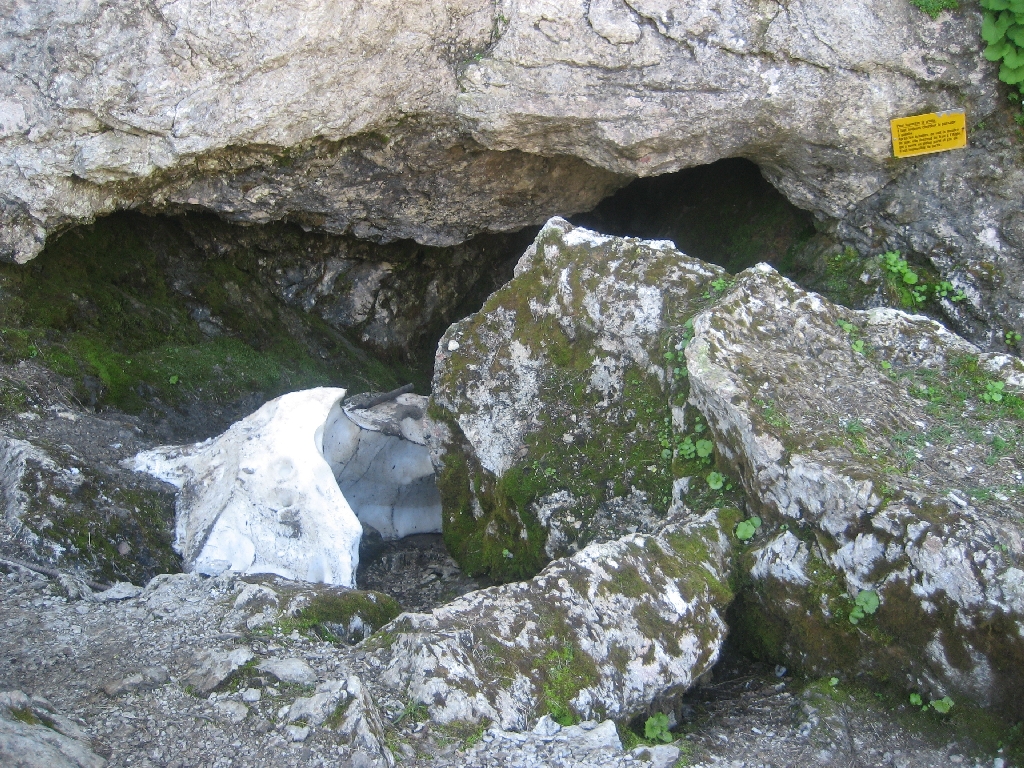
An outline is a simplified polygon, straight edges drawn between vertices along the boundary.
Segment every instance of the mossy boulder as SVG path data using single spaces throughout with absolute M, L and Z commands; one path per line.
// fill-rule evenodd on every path
M 869 673 L 939 699 L 947 694 L 998 707 L 1016 720 L 1024 713 L 1018 692 L 1024 681 L 1024 521 L 1020 512 L 1024 506 L 1024 363 L 1010 356 L 985 354 L 931 320 L 889 309 L 850 311 L 803 290 L 764 264 L 741 273 L 733 287 L 717 304 L 694 319 L 694 340 L 686 349 L 693 404 L 705 415 L 718 447 L 764 521 L 742 559 L 750 587 L 735 610 L 739 632 L 754 651 L 815 673 Z
M 669 242 L 605 237 L 557 218 L 548 222 L 517 265 L 514 280 L 491 296 L 480 312 L 451 327 L 439 342 L 429 416 L 436 422 L 431 442 L 444 511 L 443 526 L 447 547 L 466 571 L 505 580 L 533 576 L 549 559 L 574 552 L 591 542 L 657 528 L 673 501 L 685 495 L 694 508 L 707 508 L 728 499 L 695 497 L 696 490 L 711 492 L 700 476 L 708 473 L 713 461 L 713 444 L 701 442 L 705 426 L 697 413 L 684 407 L 689 388 L 681 352 L 691 333 L 687 320 L 720 296 L 729 278 L 722 269 L 682 254 Z
M 656 535 L 633 534 L 608 542 L 591 544 L 573 556 L 554 561 L 533 579 L 473 592 L 427 614 L 403 614 L 367 642 L 380 644 L 387 660 L 382 678 L 400 700 L 426 705 L 437 722 L 492 720 L 507 729 L 524 730 L 540 715 L 549 714 L 564 725 L 581 720 L 611 718 L 623 723 L 646 710 L 652 700 L 665 700 L 683 692 L 715 663 L 725 636 L 724 612 L 733 596 L 729 586 L 732 547 L 729 532 L 739 519 L 735 510 L 713 510 L 700 517 L 680 509 Z

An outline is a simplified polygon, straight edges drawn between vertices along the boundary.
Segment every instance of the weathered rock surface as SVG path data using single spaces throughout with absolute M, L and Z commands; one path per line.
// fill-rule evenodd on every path
M 98 582 L 144 582 L 158 573 L 180 570 L 180 560 L 172 550 L 173 498 L 160 483 L 117 466 L 120 458 L 147 445 L 132 418 L 121 414 L 97 415 L 68 400 L 59 377 L 35 364 L 18 366 L 16 383 L 0 372 L 0 395 L 6 401 L 24 391 L 31 392 L 31 405 L 23 402 L 14 414 L 0 405 L 0 549 L 3 555 L 52 567 L 76 568 Z M 64 579 L 66 591 L 92 595 L 84 579 L 67 573 Z M 100 599 L 115 599 L 116 592 Z
M 383 635 L 354 647 L 270 625 L 257 633 L 222 630 L 230 614 L 241 610 L 251 616 L 264 609 L 267 596 L 258 588 L 270 583 L 279 597 L 311 587 L 278 579 L 242 580 L 229 575 L 209 579 L 193 574 L 160 576 L 143 594 L 119 602 L 97 603 L 67 600 L 56 582 L 16 567 L 0 577 L 0 616 L 7 631 L 0 633 L 0 690 L 28 691 L 34 712 L 53 715 L 40 697 L 78 726 L 110 765 L 163 764 L 171 768 L 202 764 L 223 755 L 243 765 L 270 768 L 286 764 L 313 768 L 322 764 L 380 768 L 396 756 L 415 768 L 529 768 L 538 764 L 576 768 L 660 768 L 660 751 L 641 747 L 629 753 L 617 748 L 618 737 L 610 723 L 584 722 L 560 729 L 548 716 L 531 720 L 529 732 L 421 719 L 423 713 L 382 682 L 392 656 Z M 734 762 L 815 767 L 856 760 L 874 765 L 922 768 L 943 764 L 990 768 L 1010 764 L 992 760 L 996 743 L 982 747 L 975 738 L 983 732 L 953 716 L 940 737 L 916 733 L 904 723 L 929 716 L 906 712 L 906 697 L 880 702 L 870 693 L 848 696 L 846 681 L 834 688 L 825 681 L 809 686 L 771 669 L 717 665 L 713 683 L 674 709 L 661 701 L 656 709 L 687 725 L 688 736 L 675 743 L 692 764 L 711 767 Z M 249 665 L 208 697 L 184 691 L 196 650 L 228 652 L 245 649 L 259 659 L 302 658 L 324 683 L 303 687 L 278 684 Z M 111 698 L 98 692 L 111 678 L 156 664 L 169 670 L 169 682 Z
M 5 766 L 16 768 L 103 768 L 107 762 L 91 749 L 88 737 L 80 727 L 55 712 L 53 705 L 43 698 L 35 696 L 29 697 L 22 690 L 0 692 L 0 758 Z
M 1010 356 L 986 354 L 928 319 L 887 309 L 852 312 L 804 291 L 763 264 L 740 275 L 725 297 L 694 319 L 694 338 L 686 350 L 692 402 L 706 416 L 722 460 L 733 470 L 766 523 L 754 539 L 747 563 L 762 616 L 744 629 L 760 636 L 761 652 L 782 654 L 809 671 L 868 670 L 939 698 L 948 694 L 1019 713 L 1024 634 L 1024 573 L 1021 569 L 1024 487 L 1020 436 L 1024 415 L 1021 382 L 1024 363 Z M 856 609 L 855 598 L 869 593 L 881 599 L 877 611 Z
M 885 210 L 877 232 L 916 243 L 952 276 L 1021 252 L 1013 242 L 1020 175 L 992 173 L 983 152 L 966 162 L 950 154 L 894 165 L 890 157 L 888 119 L 931 109 L 966 108 L 973 124 L 999 108 L 995 68 L 980 56 L 979 16 L 972 8 L 933 21 L 908 3 L 805 1 L 783 7 L 732 0 L 707 8 L 646 0 L 561 3 L 556 9 L 543 0 L 379 2 L 357 8 L 304 2 L 270 6 L 251 0 L 225 5 L 176 0 L 154 9 L 139 0 L 121 0 L 110 8 L 51 1 L 12 6 L 3 16 L 4 55 L 12 64 L 0 85 L 4 255 L 23 261 L 36 254 L 48 233 L 118 208 L 210 209 L 237 220 L 263 222 L 287 218 L 311 227 L 378 239 L 413 238 L 425 243 L 454 243 L 480 231 L 511 230 L 558 213 L 585 210 L 629 177 L 656 174 L 736 155 L 753 159 L 793 202 L 840 221 L 885 186 L 883 195 L 848 216 L 862 238 L 879 239 L 860 214 Z M 1020 326 L 1012 271 L 994 285 L 979 285 L 980 303 Z M 963 191 L 983 190 L 964 208 L 962 197 L 920 180 L 958 176 Z M 898 205 L 909 189 L 926 194 L 918 209 Z
M 445 543 L 464 569 L 472 573 L 489 571 L 499 578 L 530 576 L 549 558 L 571 552 L 595 540 L 609 540 L 637 530 L 654 530 L 673 500 L 689 487 L 689 478 L 710 462 L 710 448 L 698 458 L 695 446 L 704 427 L 697 416 L 685 413 L 686 383 L 679 365 L 689 317 L 709 301 L 724 271 L 678 252 L 669 242 L 604 237 L 556 218 L 547 223 L 517 266 L 514 279 L 490 298 L 480 312 L 451 327 L 439 343 L 431 401 L 434 426 L 430 439 L 444 506 Z
M 285 395 L 273 400 L 217 438 L 196 445 L 162 448 L 138 454 L 133 468 L 154 475 L 179 487 L 175 545 L 189 570 L 214 576 L 226 570 L 242 573 L 276 573 L 287 578 L 354 586 L 361 526 L 338 487 L 324 454 L 323 437 L 329 423 L 342 417 L 340 402 L 346 390 L 331 388 L 320 388 Z
M 492 720 L 507 729 L 528 729 L 535 714 L 545 712 L 562 721 L 611 717 L 621 722 L 643 711 L 653 699 L 682 693 L 713 665 L 725 636 L 724 610 L 732 596 L 728 586 L 731 548 L 727 532 L 737 518 L 734 512 L 710 512 L 703 516 L 683 515 L 654 535 L 633 535 L 602 544 L 592 544 L 570 558 L 555 561 L 532 580 L 474 592 L 427 614 L 403 614 L 384 630 L 391 637 L 391 659 L 382 678 L 399 696 L 426 705 L 434 719 L 440 722 Z

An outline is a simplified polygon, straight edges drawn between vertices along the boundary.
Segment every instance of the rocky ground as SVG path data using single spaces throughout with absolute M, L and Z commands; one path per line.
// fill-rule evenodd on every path
M 249 629 L 260 602 L 246 599 L 255 590 L 241 579 L 180 575 L 159 577 L 143 590 L 125 590 L 123 599 L 103 600 L 103 593 L 70 600 L 57 580 L 7 565 L 0 584 L 0 691 L 21 691 L 33 699 L 0 717 L 0 751 L 13 724 L 24 723 L 29 711 L 67 718 L 80 729 L 91 749 L 111 766 L 377 766 L 396 760 L 406 766 L 780 766 L 1005 766 L 1001 756 L 980 754 L 972 743 L 929 735 L 929 721 L 889 707 L 847 684 L 796 682 L 782 669 L 768 669 L 737 658 L 720 663 L 711 680 L 684 699 L 672 745 L 648 746 L 627 735 L 625 747 L 610 721 L 562 728 L 544 717 L 530 733 L 507 733 L 496 728 L 445 726 L 424 722 L 421 710 L 396 699 L 378 677 L 390 652 L 372 639 L 354 646 L 323 641 L 290 628 L 285 621 Z M 436 565 L 408 570 L 407 581 L 423 583 Z M 210 662 L 216 654 L 233 654 L 239 668 Z M 420 606 L 427 607 L 429 594 L 419 595 Z M 354 702 L 339 714 L 337 703 Z

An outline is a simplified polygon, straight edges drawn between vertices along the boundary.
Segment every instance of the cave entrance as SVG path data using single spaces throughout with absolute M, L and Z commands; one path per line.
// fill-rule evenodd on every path
M 571 222 L 608 235 L 671 240 L 687 255 L 720 265 L 733 274 L 760 262 L 767 262 L 784 272 L 800 248 L 815 232 L 813 215 L 793 205 L 763 177 L 757 165 L 743 158 L 731 158 L 669 174 L 636 180 L 604 200 L 591 212 L 570 217 Z

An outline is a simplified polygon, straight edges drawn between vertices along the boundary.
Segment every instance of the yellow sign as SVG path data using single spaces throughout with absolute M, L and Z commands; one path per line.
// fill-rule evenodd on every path
M 967 141 L 965 111 L 948 111 L 946 112 L 925 114 L 891 120 L 891 131 L 894 155 L 899 158 L 939 152 L 966 147 Z

